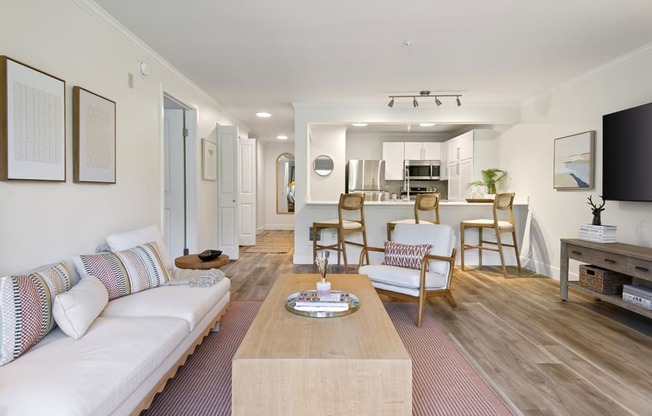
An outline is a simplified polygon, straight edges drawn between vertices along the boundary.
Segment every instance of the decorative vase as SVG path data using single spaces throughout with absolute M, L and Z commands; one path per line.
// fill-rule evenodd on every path
M 331 283 L 326 280 L 326 277 L 329 264 L 328 260 L 330 252 L 326 250 L 318 252 L 315 260 L 315 264 L 316 264 L 321 276 L 321 280 L 317 284 L 317 294 L 319 298 L 326 297 L 330 297 Z

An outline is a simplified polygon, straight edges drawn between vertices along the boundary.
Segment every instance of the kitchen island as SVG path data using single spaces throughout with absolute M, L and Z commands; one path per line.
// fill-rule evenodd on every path
M 364 209 L 368 246 L 383 247 L 386 239 L 387 222 L 395 220 L 414 218 L 414 201 L 392 200 L 365 202 Z M 455 263 L 460 264 L 459 235 L 459 225 L 461 221 L 479 218 L 492 218 L 492 203 L 470 203 L 466 201 L 440 201 L 439 211 L 441 224 L 450 224 L 455 232 L 458 255 Z M 337 218 L 337 201 L 312 201 L 306 203 L 302 211 L 302 216 L 311 217 L 307 223 L 309 228 L 314 221 Z M 294 264 L 312 264 L 312 242 L 309 235 L 302 235 L 295 231 L 295 247 Z M 519 248 L 523 246 L 523 238 L 528 210 L 528 200 L 520 198 L 514 201 L 514 214 Z M 486 251 L 483 255 L 483 265 L 500 265 L 500 259 L 498 253 Z M 351 264 L 357 264 L 359 257 L 359 248 L 354 246 L 347 246 L 348 257 Z M 470 267 L 478 263 L 478 250 L 468 250 L 465 262 Z M 322 236 L 326 243 L 336 243 L 336 230 L 324 230 Z M 516 260 L 512 250 L 506 250 L 505 255 L 506 265 L 516 265 Z M 471 242 L 477 241 L 477 230 L 468 230 L 465 240 Z M 353 234 L 350 238 L 361 242 L 361 236 Z M 485 231 L 485 238 L 491 235 Z

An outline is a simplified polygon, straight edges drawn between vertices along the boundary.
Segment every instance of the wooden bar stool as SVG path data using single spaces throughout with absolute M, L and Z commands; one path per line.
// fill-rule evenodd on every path
M 340 253 L 343 255 L 345 270 L 348 274 L 348 265 L 346 249 L 346 243 L 362 247 L 367 247 L 366 233 L 364 215 L 364 193 L 349 193 L 347 194 L 341 194 L 338 206 L 338 219 L 319 221 L 313 222 L 313 259 L 316 257 L 317 251 L 323 249 L 338 251 L 338 265 L 340 261 Z M 338 238 L 336 243 L 330 245 L 318 244 L 317 239 L 317 235 L 321 230 L 330 228 L 337 229 Z M 362 233 L 362 243 L 346 240 L 346 236 L 353 233 Z M 348 219 L 357 212 L 359 218 Z M 367 253 L 367 262 L 369 261 Z
M 426 193 L 422 194 L 417 194 L 414 206 L 414 219 L 407 219 L 392 221 L 387 223 L 387 240 L 391 241 L 391 236 L 396 224 L 403 223 L 413 224 L 424 223 L 428 223 L 439 224 L 440 222 L 438 206 L 439 208 L 440 193 Z M 433 221 L 421 219 L 419 214 L 422 210 L 424 212 L 433 211 Z
M 516 233 L 514 222 L 513 207 L 514 193 L 503 193 L 496 194 L 493 206 L 493 219 L 479 219 L 462 221 L 460 224 L 461 267 L 463 271 L 465 266 L 464 259 L 464 255 L 465 249 L 479 249 L 479 266 L 482 267 L 482 250 L 496 251 L 499 253 L 504 276 L 507 277 L 505 262 L 503 251 L 503 247 L 514 247 L 519 275 L 521 268 Z M 465 243 L 465 232 L 467 228 L 478 228 L 479 232 L 479 236 L 478 245 L 474 245 Z M 483 239 L 483 228 L 493 229 L 496 237 L 496 241 L 488 241 Z M 512 244 L 503 243 L 501 235 L 505 233 L 511 233 L 512 237 Z M 507 220 L 499 220 L 499 211 L 508 211 L 509 215 Z M 483 244 L 490 244 L 498 247 L 488 247 Z

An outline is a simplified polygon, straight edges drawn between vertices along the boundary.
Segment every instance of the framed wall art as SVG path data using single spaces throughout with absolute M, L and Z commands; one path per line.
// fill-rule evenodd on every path
M 66 182 L 65 112 L 65 81 L 5 56 L 0 57 L 0 180 L 33 180 Z
M 202 178 L 205 180 L 215 181 L 217 178 L 216 174 L 217 148 L 215 144 L 204 138 L 202 140 Z
M 554 140 L 554 164 L 553 185 L 555 189 L 566 190 L 572 190 L 589 189 L 593 188 L 594 160 L 594 151 L 595 131 L 584 132 L 559 138 Z
M 76 85 L 73 89 L 73 182 L 107 183 L 112 184 L 116 183 L 116 103 Z

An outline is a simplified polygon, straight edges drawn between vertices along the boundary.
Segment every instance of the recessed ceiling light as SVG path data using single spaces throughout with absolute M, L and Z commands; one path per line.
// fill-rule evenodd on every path
M 435 123 L 420 123 L 419 125 L 422 127 L 430 127 L 435 125 Z
M 261 118 L 267 118 L 271 117 L 271 114 L 267 112 L 259 112 L 255 115 Z
M 364 127 L 368 125 L 368 123 L 352 123 L 353 126 L 360 127 Z
M 279 140 L 287 140 L 288 138 L 288 136 L 286 135 L 278 135 L 277 138 Z

